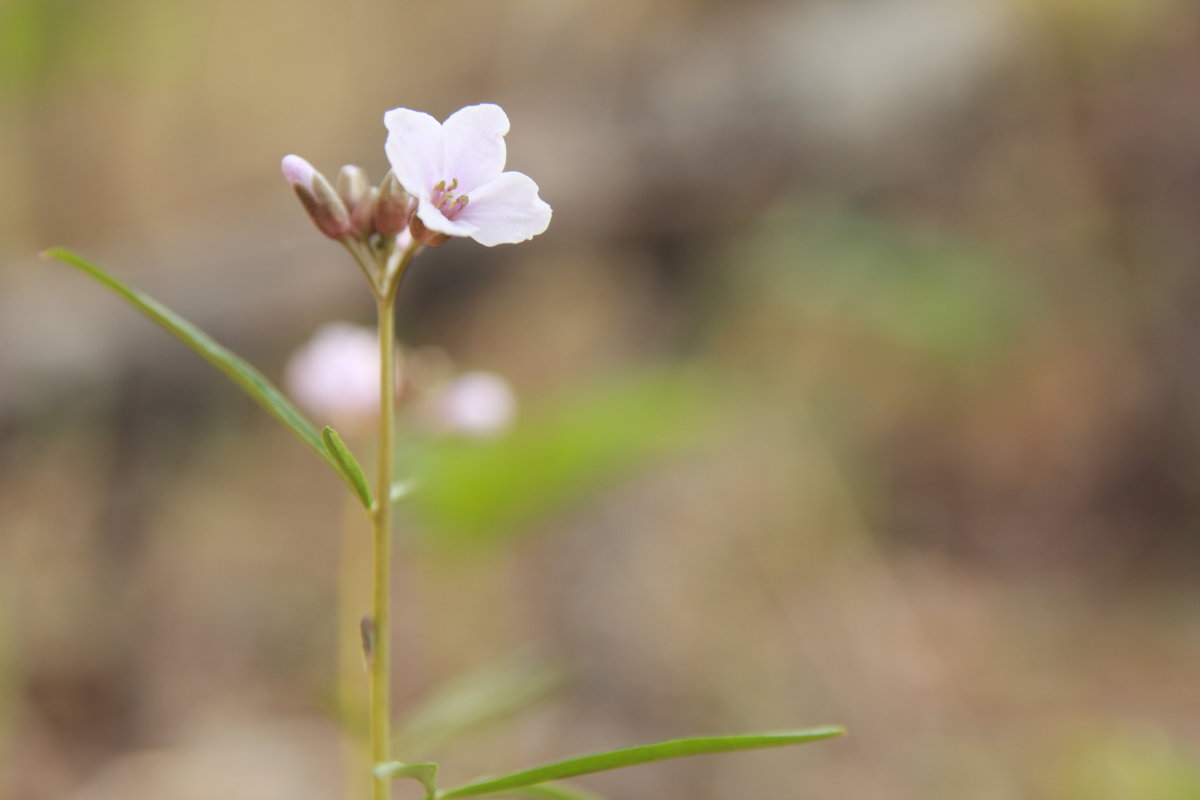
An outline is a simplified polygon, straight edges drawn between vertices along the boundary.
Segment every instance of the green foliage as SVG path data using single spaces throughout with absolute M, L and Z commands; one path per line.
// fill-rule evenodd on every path
M 368 509 L 371 505 L 369 491 L 364 494 L 356 484 L 356 480 L 346 469 L 340 458 L 345 455 L 357 467 L 348 450 L 342 445 L 340 454 L 334 454 L 309 420 L 259 371 L 190 323 L 150 297 L 128 286 L 73 252 L 60 248 L 53 248 L 42 253 L 43 258 L 54 259 L 75 267 L 108 288 L 165 330 L 173 335 L 218 369 L 322 458 L 360 498 Z
M 10 0 L 0 6 L 0 77 L 7 83 L 23 88 L 28 85 L 36 84 L 49 69 L 50 57 L 49 41 L 56 10 L 53 4 L 40 0 Z
M 339 473 L 355 491 L 359 496 L 365 508 L 371 508 L 373 504 L 371 493 L 362 470 L 354 456 L 337 433 L 332 427 L 326 426 L 321 433 L 323 442 L 327 450 L 337 463 Z
M 466 797 L 513 797 L 531 800 L 588 800 L 589 795 L 557 784 L 545 785 L 553 781 L 648 763 L 698 755 L 804 744 L 844 735 L 846 730 L 835 725 L 804 730 L 728 736 L 686 738 L 587 755 L 470 783 L 447 791 L 438 791 L 436 784 L 438 765 L 432 762 L 390 762 L 376 765 L 374 771 L 377 776 L 388 778 L 406 777 L 418 780 L 426 787 L 426 800 L 437 800 Z
M 1162 733 L 1154 731 L 1093 731 L 1083 736 L 1056 761 L 1049 773 L 1047 793 L 1062 800 L 1128 800 L 1133 797 L 1157 800 L 1195 800 L 1200 797 L 1200 760 L 1183 752 Z
M 949 364 L 966 362 L 995 350 L 1010 338 L 1026 314 L 1032 295 L 1017 272 L 970 241 L 920 230 L 901 228 L 881 220 L 809 213 L 801 223 L 790 215 L 770 220 L 752 237 L 740 260 L 760 275 L 772 303 L 787 303 L 796 322 L 826 330 L 839 328 Z
M 598 795 L 561 783 L 547 784 L 524 787 L 484 797 L 506 797 L 518 800 L 602 800 Z
M 412 511 L 443 541 L 480 543 L 506 534 L 578 498 L 625 471 L 678 446 L 695 433 L 712 392 L 693 374 L 646 373 L 615 381 L 564 400 L 558 406 L 525 418 L 519 427 L 498 441 L 482 444 L 459 441 L 432 442 L 401 457 L 421 478 L 421 491 L 413 496 Z
M 420 782 L 425 790 L 424 800 L 436 800 L 447 795 L 438 792 L 437 781 L 439 766 L 436 762 L 390 762 L 376 766 L 375 773 L 378 777 L 387 779 L 402 778 L 409 778 Z M 598 795 L 560 783 L 527 786 L 482 796 L 496 798 L 503 797 L 514 798 L 518 800 L 602 800 Z
M 76 90 L 102 71 L 111 76 L 113 68 L 124 60 L 128 61 L 130 51 L 137 53 L 136 41 L 129 41 L 130 17 L 143 10 L 130 0 L 4 0 L 0 5 L 0 88 L 27 102 L 45 102 L 45 93 L 53 90 L 60 81 L 63 86 L 73 85 Z
M 843 735 L 846 731 L 839 727 L 830 726 L 805 730 L 762 734 L 687 738 L 622 749 L 574 758 L 464 785 L 454 789 L 437 793 L 439 798 L 499 796 L 513 790 L 578 776 L 659 761 L 697 755 L 803 744 Z

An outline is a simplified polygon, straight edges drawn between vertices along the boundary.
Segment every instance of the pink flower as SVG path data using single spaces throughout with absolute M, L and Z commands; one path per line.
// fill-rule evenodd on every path
M 464 107 L 441 123 L 428 114 L 403 108 L 389 110 L 383 118 L 389 134 L 384 148 L 397 180 L 418 200 L 417 217 L 427 230 L 450 236 L 468 236 L 486 246 L 524 241 L 546 230 L 553 211 L 538 195 L 538 186 L 530 177 L 518 172 L 505 172 L 506 150 L 504 138 L 510 123 L 503 109 L 491 103 Z
M 331 421 L 341 424 L 352 424 L 372 418 L 379 413 L 379 345 L 374 331 L 344 322 L 326 323 L 290 357 L 285 369 L 285 383 L 299 404 L 308 410 L 322 422 Z
M 458 376 L 440 389 L 435 400 L 435 412 L 439 426 L 448 433 L 454 433 L 473 438 L 487 438 L 499 435 L 512 426 L 516 413 L 516 400 L 512 387 L 504 378 L 489 372 L 470 372 Z

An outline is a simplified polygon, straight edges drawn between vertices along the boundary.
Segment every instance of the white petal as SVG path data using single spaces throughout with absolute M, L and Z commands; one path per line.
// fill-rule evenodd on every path
M 396 108 L 385 113 L 384 120 L 388 133 L 385 150 L 395 176 L 406 191 L 418 197 L 427 197 L 433 186 L 443 178 L 444 150 L 444 138 L 441 124 L 430 115 L 403 108 Z
M 458 179 L 457 194 L 467 193 L 499 177 L 503 170 L 506 159 L 504 136 L 509 131 L 509 121 L 504 111 L 495 104 L 481 104 L 466 107 L 451 115 L 443 124 L 445 148 L 444 155 L 445 178 L 447 182 Z
M 538 197 L 538 186 L 532 179 L 522 173 L 509 171 L 470 193 L 468 203 L 459 216 L 457 221 L 470 223 L 479 229 L 470 235 L 478 242 L 487 246 L 524 241 L 545 231 L 550 221 L 552 212 L 550 206 Z
M 474 236 L 476 229 L 475 225 L 462 219 L 450 220 L 427 198 L 423 197 L 419 200 L 416 214 L 427 229 L 452 236 Z

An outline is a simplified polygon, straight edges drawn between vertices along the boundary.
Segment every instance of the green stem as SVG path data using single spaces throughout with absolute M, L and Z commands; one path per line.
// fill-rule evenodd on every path
M 351 237 L 344 237 L 341 242 L 359 267 L 376 297 L 380 296 L 379 280 L 374 263 L 376 260 L 368 247 L 358 240 Z
M 385 295 L 378 297 L 378 324 L 380 355 L 380 404 L 376 503 L 373 515 L 373 568 L 372 613 L 374 633 L 370 665 L 370 731 L 372 764 L 383 763 L 389 759 L 390 677 L 391 517 L 392 504 L 389 499 L 393 467 L 394 375 L 394 295 Z M 373 778 L 372 800 L 387 800 L 390 796 L 390 781 Z
M 395 299 L 401 276 L 417 248 L 415 246 L 400 255 L 391 274 L 384 268 L 376 295 L 377 303 L 380 362 L 380 405 L 377 454 L 377 488 L 374 508 L 371 514 L 373 526 L 372 637 L 370 652 L 370 699 L 369 722 L 372 767 L 390 760 L 390 619 L 392 552 L 392 503 L 390 498 L 393 475 L 393 450 L 395 406 L 395 334 L 394 323 Z M 391 781 L 372 774 L 372 800 L 390 800 Z

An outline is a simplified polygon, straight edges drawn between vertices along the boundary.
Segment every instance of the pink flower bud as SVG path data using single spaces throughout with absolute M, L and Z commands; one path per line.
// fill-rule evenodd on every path
M 315 168 L 299 155 L 289 154 L 282 159 L 281 166 L 282 172 L 286 180 L 293 185 L 299 184 L 311 189 L 313 175 L 317 172 Z
M 377 231 L 374 218 L 375 199 L 378 191 L 375 187 L 368 187 L 364 198 L 351 210 L 350 217 L 351 224 L 357 235 L 361 237 L 369 237 Z
M 327 179 L 302 157 L 289 155 L 282 158 L 281 169 L 316 226 L 327 236 L 335 240 L 354 234 L 354 229 L 347 207 Z
M 337 192 L 349 213 L 350 226 L 354 235 L 363 238 L 371 236 L 375 231 L 373 215 L 377 190 L 369 185 L 365 172 L 357 166 L 346 165 L 341 168 L 336 181 Z
M 370 186 L 365 173 L 361 168 L 353 165 L 344 165 L 339 172 L 336 182 L 337 191 L 347 208 L 353 213 L 358 206 L 368 199 Z
M 416 206 L 416 200 L 405 191 L 393 174 L 389 172 L 381 184 L 375 200 L 374 221 L 376 230 L 386 236 L 394 236 L 407 229 Z

